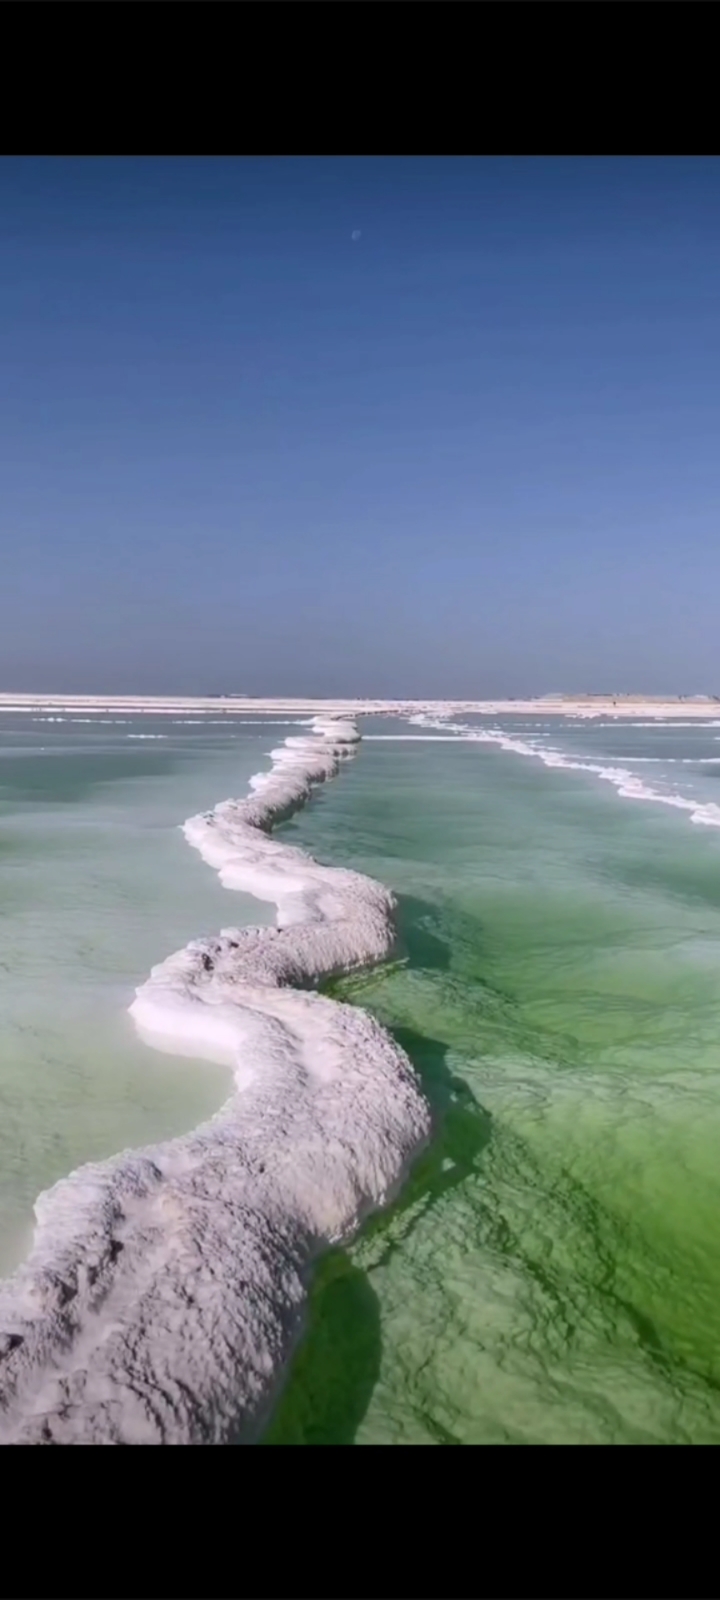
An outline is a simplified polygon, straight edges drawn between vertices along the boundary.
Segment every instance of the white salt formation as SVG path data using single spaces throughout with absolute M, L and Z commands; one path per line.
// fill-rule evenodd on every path
M 359 715 L 376 714 L 411 715 L 420 712 L 447 716 L 467 713 L 488 715 L 565 716 L 595 719 L 606 716 L 616 720 L 645 716 L 662 720 L 680 716 L 701 719 L 719 712 L 720 696 L 681 696 L 656 698 L 639 695 L 551 695 L 521 700 L 453 700 L 449 701 L 377 700 L 260 699 L 234 695 L 203 697 L 148 697 L 32 695 L 0 693 L 0 715 L 15 713 L 25 715 L 43 712 L 56 713 L 54 721 L 67 720 L 60 713 L 74 713 L 70 720 L 83 720 L 76 713 L 90 712 L 92 721 L 101 721 L 100 712 L 176 717 L 184 710 L 203 720 L 220 712 L 223 722 L 261 716 L 338 716 L 354 718 Z
M 185 1137 L 83 1167 L 37 1199 L 35 1244 L 28 1259 L 0 1288 L 0 1443 L 226 1443 L 257 1438 L 300 1330 L 310 1262 L 323 1247 L 351 1236 L 367 1213 L 389 1201 L 430 1130 L 429 1110 L 409 1060 L 370 1015 L 312 992 L 318 979 L 386 958 L 394 945 L 393 896 L 383 886 L 357 873 L 320 866 L 299 850 L 270 839 L 268 829 L 305 802 L 313 785 L 333 775 L 359 739 L 353 724 L 318 718 L 310 736 L 289 739 L 273 755 L 273 769 L 251 781 L 252 794 L 185 823 L 185 833 L 228 885 L 278 904 L 278 928 L 225 930 L 215 939 L 198 941 L 154 968 L 130 1009 L 144 1038 L 161 1047 L 227 1062 L 234 1069 L 235 1091 L 215 1118 Z
M 530 742 L 514 738 L 497 728 L 485 729 L 473 728 L 466 724 L 450 722 L 445 716 L 433 718 L 423 712 L 409 718 L 412 723 L 425 727 L 441 728 L 470 741 L 495 744 L 506 751 L 539 759 L 546 767 L 589 772 L 613 785 L 622 798 L 654 802 L 685 811 L 693 824 L 720 828 L 720 805 L 714 802 L 701 803 L 677 793 L 663 793 L 651 787 L 627 768 L 608 764 L 574 759 L 555 749 L 541 746 L 537 741 Z M 704 765 L 711 764 L 705 759 Z

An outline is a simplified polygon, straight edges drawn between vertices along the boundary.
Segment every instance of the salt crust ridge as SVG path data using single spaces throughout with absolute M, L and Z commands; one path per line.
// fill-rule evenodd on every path
M 699 803 L 685 796 L 660 792 L 646 784 L 635 774 L 626 768 L 609 764 L 574 759 L 555 749 L 540 745 L 534 738 L 531 742 L 514 738 L 497 728 L 477 729 L 467 724 L 452 722 L 444 716 L 433 717 L 423 712 L 408 718 L 412 724 L 440 729 L 470 741 L 495 744 L 506 751 L 539 759 L 546 767 L 590 772 L 614 786 L 622 798 L 654 802 L 685 811 L 693 824 L 715 827 L 720 827 L 720 805 L 713 802 Z M 698 762 L 681 764 L 711 764 L 714 758 L 704 761 L 698 757 Z
M 272 770 L 252 779 L 247 799 L 228 800 L 183 825 L 186 836 L 227 885 L 277 904 L 277 927 L 224 929 L 218 937 L 195 941 L 154 968 L 130 1008 L 142 1037 L 157 1047 L 227 1062 L 234 1072 L 234 1091 L 216 1116 L 186 1136 L 83 1166 L 37 1198 L 35 1240 L 29 1258 L 0 1287 L 0 1443 L 248 1443 L 258 1436 L 300 1332 L 310 1263 L 322 1248 L 350 1237 L 368 1212 L 389 1202 L 431 1131 L 430 1111 L 405 1053 L 368 1013 L 314 992 L 318 980 L 386 959 L 394 951 L 394 899 L 389 889 L 355 872 L 322 867 L 298 849 L 267 837 L 271 827 L 305 803 L 313 786 L 333 776 L 359 740 L 354 724 L 318 717 L 307 736 L 287 739 L 272 755 Z

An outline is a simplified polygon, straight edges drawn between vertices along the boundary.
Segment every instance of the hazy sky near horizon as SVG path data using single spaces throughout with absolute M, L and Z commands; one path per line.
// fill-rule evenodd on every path
M 633 688 L 648 692 L 720 692 L 717 609 L 720 573 L 720 160 L 709 159 L 6 159 L 0 164 L 1 690 L 474 696 Z

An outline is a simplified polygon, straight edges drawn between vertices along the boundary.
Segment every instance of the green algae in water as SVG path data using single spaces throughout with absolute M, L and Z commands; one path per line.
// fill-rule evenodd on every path
M 266 1443 L 687 1443 L 720 1441 L 720 1178 L 716 1154 L 720 1132 L 720 834 L 689 826 L 684 816 L 625 802 L 583 775 L 551 771 L 482 746 L 365 746 L 360 760 L 291 828 L 298 842 L 324 859 L 373 873 L 398 892 L 405 962 L 334 985 L 333 993 L 366 1006 L 396 1034 L 418 1069 L 435 1107 L 438 1131 L 394 1208 L 371 1222 L 350 1249 L 331 1253 L 317 1268 L 308 1331 L 266 1438 Z

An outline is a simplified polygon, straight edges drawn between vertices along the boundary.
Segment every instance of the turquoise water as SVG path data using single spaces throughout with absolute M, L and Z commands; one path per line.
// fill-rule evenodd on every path
M 85 1161 L 192 1128 L 226 1099 L 230 1076 L 217 1065 L 157 1054 L 138 1039 L 126 1009 L 152 966 L 193 938 L 234 922 L 271 920 L 272 909 L 242 895 L 229 896 L 184 838 L 178 826 L 184 818 L 246 788 L 249 775 L 268 764 L 266 752 L 292 728 L 205 729 L 144 717 L 114 724 L 39 723 L 12 715 L 0 721 L 0 1271 L 8 1272 L 27 1250 L 31 1239 L 33 1202 L 38 1192 Z
M 295 840 L 329 861 L 352 864 L 391 883 L 399 895 L 405 963 L 337 986 L 393 1028 L 419 1068 L 436 1107 L 438 1135 L 394 1210 L 376 1221 L 351 1249 L 328 1256 L 316 1279 L 308 1334 L 267 1442 L 717 1442 L 720 1438 L 720 994 L 720 829 L 693 826 L 685 814 L 653 803 L 626 801 L 591 774 L 553 769 L 486 745 L 366 743 L 359 761 L 290 827 Z M 535 734 L 576 755 L 647 755 L 649 743 L 674 760 L 717 753 L 717 730 L 535 729 L 506 723 L 513 738 Z M 712 767 L 680 768 L 702 797 L 714 796 Z
M 366 719 L 362 752 L 282 833 L 326 862 L 353 866 L 391 884 L 399 896 L 402 957 L 390 967 L 336 984 L 335 992 L 370 1007 L 409 1050 L 433 1102 L 438 1132 L 394 1208 L 370 1224 L 350 1249 L 329 1253 L 315 1275 L 307 1334 L 266 1437 L 269 1443 L 719 1442 L 720 1438 L 720 1177 L 716 1155 L 720 1123 L 720 828 L 692 825 L 686 812 L 646 800 L 627 801 L 595 774 L 558 768 L 486 744 L 406 738 L 423 731 L 387 719 Z M 234 727 L 144 718 L 104 724 L 39 723 L 9 716 L 0 725 L 0 1268 L 7 1272 L 28 1245 L 34 1195 L 80 1162 L 190 1128 L 222 1102 L 229 1079 L 219 1066 L 157 1054 L 137 1040 L 125 1009 L 151 966 L 194 937 L 234 922 L 270 920 L 270 908 L 224 890 L 178 830 L 184 817 L 243 789 L 290 727 Z M 585 761 L 619 763 L 661 793 L 716 803 L 720 726 L 652 728 L 507 719 L 508 735 Z

